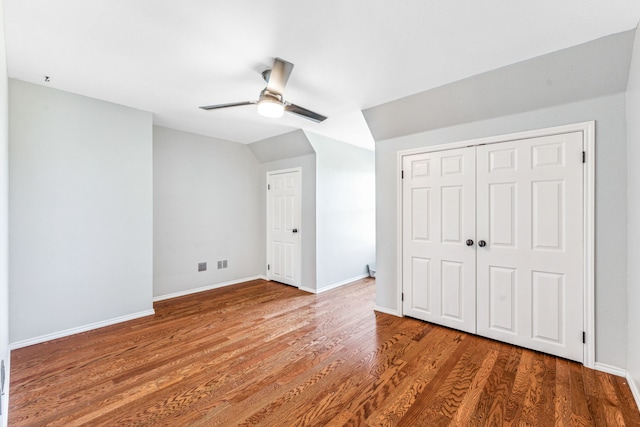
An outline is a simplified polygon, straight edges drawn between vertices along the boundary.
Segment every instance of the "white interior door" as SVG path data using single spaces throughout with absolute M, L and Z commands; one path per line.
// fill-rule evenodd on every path
M 476 333 L 475 295 L 475 256 L 474 245 L 467 246 L 466 241 L 475 237 L 475 149 L 472 147 L 407 156 L 403 158 L 403 312 L 407 315 L 465 331 Z
M 578 361 L 583 361 L 583 249 L 582 132 L 575 132 L 477 147 L 477 240 L 487 242 L 484 247 L 477 246 L 477 332 L 481 335 Z
M 301 170 L 296 170 L 277 172 L 270 172 L 267 177 L 268 184 L 267 191 L 267 279 L 298 287 L 300 286 L 301 266 Z

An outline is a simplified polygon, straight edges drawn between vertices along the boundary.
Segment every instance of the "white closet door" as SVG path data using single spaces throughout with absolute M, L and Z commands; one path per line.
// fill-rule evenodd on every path
M 475 162 L 474 147 L 407 156 L 403 160 L 403 290 L 404 296 L 403 311 L 406 315 L 458 329 L 474 333 L 476 329 L 475 296 L 475 245 L 467 246 L 465 241 L 475 236 Z
M 578 361 L 583 361 L 583 244 L 582 133 L 576 132 L 477 147 L 477 239 L 485 241 L 487 246 L 477 248 L 477 332 L 484 336 Z

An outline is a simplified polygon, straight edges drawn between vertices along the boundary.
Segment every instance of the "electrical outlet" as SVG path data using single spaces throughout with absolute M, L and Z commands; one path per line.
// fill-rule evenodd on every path
M 223 264 L 223 268 L 227 268 L 228 267 L 227 260 L 223 260 L 222 262 Z
M 207 269 L 207 263 L 205 262 L 200 262 L 202 263 L 198 263 L 198 271 L 206 271 Z
M 217 263 L 217 267 L 218 269 L 222 269 L 223 267 L 223 261 L 218 261 Z

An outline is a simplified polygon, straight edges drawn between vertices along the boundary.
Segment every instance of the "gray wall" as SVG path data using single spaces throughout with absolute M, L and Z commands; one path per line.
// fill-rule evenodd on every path
M 10 341 L 14 343 L 126 316 L 132 316 L 152 310 L 152 114 L 145 112 L 36 85 L 9 80 L 10 195 L 9 205 L 10 235 Z
M 637 244 L 640 239 L 640 171 L 637 166 L 640 162 L 640 33 L 636 31 L 632 63 L 630 71 L 627 96 L 627 119 L 628 157 L 627 161 L 628 169 L 628 257 L 630 261 L 628 265 L 628 299 L 628 329 L 627 338 L 628 344 L 627 369 L 635 385 L 636 398 L 640 403 L 640 264 L 640 249 Z
M 8 421 L 9 379 L 9 363 L 10 359 L 9 342 L 8 271 L 8 183 L 8 159 L 9 155 L 8 148 L 8 92 L 6 54 L 4 35 L 3 2 L 0 0 L 0 359 L 4 361 L 7 369 L 7 376 L 4 390 L 0 390 L 0 394 L 4 392 L 0 409 L 0 426 L 6 426 Z
M 267 183 L 266 178 L 267 172 L 300 167 L 302 168 L 302 197 L 301 204 L 302 216 L 300 229 L 302 242 L 301 247 L 301 289 L 312 292 L 316 292 L 316 182 L 316 154 L 311 154 L 302 156 L 271 161 L 261 164 L 260 201 L 260 210 L 262 217 L 262 223 L 260 241 L 264 243 L 260 245 L 262 249 L 261 260 L 263 260 L 262 273 L 266 275 L 266 190 Z
M 316 152 L 316 197 L 317 243 L 316 250 L 317 290 L 368 274 L 367 265 L 375 261 L 375 159 L 374 152 L 323 136 L 305 132 Z
M 612 95 L 523 113 L 474 122 L 376 142 L 377 268 L 377 305 L 390 310 L 398 310 L 396 303 L 399 290 L 396 278 L 397 219 L 396 214 L 398 195 L 396 191 L 397 173 L 397 152 L 402 150 L 573 123 L 596 120 L 596 357 L 596 361 L 619 367 L 626 367 L 627 315 L 627 294 L 626 283 L 627 261 L 627 193 L 625 106 L 625 93 Z
M 160 127 L 154 127 L 153 136 L 154 197 L 154 296 L 162 296 L 256 276 L 262 273 L 265 241 L 261 239 L 264 212 L 261 208 L 260 165 L 250 149 L 245 145 Z M 217 269 L 217 260 L 228 260 L 228 269 Z M 199 262 L 208 262 L 208 271 L 198 272 L 197 266 Z

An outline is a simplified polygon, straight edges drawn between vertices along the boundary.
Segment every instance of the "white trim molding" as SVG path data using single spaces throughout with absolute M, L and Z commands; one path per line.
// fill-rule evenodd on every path
M 344 286 L 365 278 L 369 277 L 369 274 L 362 274 L 333 284 L 325 286 L 321 288 L 317 289 L 308 288 L 308 287 L 299 286 L 298 289 L 307 292 L 315 294 L 319 294 L 327 291 L 335 289 L 339 287 Z
M 595 121 L 573 125 L 581 128 L 583 135 L 583 149 L 585 153 L 585 165 L 583 177 L 583 197 L 584 251 L 583 255 L 584 275 L 584 326 L 586 334 L 586 340 L 583 365 L 592 369 L 595 365 L 595 350 L 596 346 L 595 333 L 596 329 L 595 322 Z
M 596 362 L 593 369 L 603 372 L 617 376 L 622 377 L 626 377 L 628 372 L 624 369 L 615 366 L 609 365 L 604 363 Z
M 357 281 L 365 278 L 370 276 L 367 274 L 360 274 L 362 275 L 355 276 L 345 280 L 329 285 L 317 289 L 316 293 L 322 293 L 339 287 L 344 286 Z
M 57 332 L 36 337 L 12 343 L 10 343 L 10 349 L 13 350 L 29 346 L 80 333 L 136 319 L 143 317 L 154 315 L 155 311 L 153 309 L 131 314 L 85 325 Z
M 223 282 L 213 284 L 197 288 L 190 289 L 169 294 L 162 295 L 154 297 L 152 301 L 156 302 L 179 297 L 201 292 L 207 291 L 219 288 L 233 285 L 251 281 L 256 280 L 267 280 L 266 277 L 260 275 L 258 276 L 254 276 Z
M 402 174 L 403 157 L 417 154 L 512 141 L 573 132 L 583 132 L 583 150 L 585 154 L 585 163 L 583 171 L 583 211 L 584 219 L 583 284 L 584 288 L 583 313 L 583 322 L 586 339 L 583 356 L 583 365 L 589 368 L 596 368 L 595 355 L 595 275 L 595 143 L 595 121 L 584 122 L 475 139 L 398 151 L 397 155 L 396 194 L 397 229 L 396 234 L 396 293 L 397 315 L 403 316 L 403 305 L 401 297 L 403 291 L 402 248 Z M 396 311 L 380 307 L 380 311 L 393 313 Z M 619 369 L 616 375 L 621 375 Z

